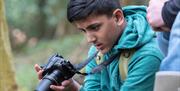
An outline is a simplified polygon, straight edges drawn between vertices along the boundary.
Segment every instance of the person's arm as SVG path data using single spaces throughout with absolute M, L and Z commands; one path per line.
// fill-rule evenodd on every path
M 154 56 L 145 56 L 145 55 L 140 57 L 130 64 L 128 68 L 129 68 L 128 75 L 123 85 L 122 86 L 120 91 L 153 91 L 155 77 L 155 73 L 158 71 L 160 63 L 160 59 Z
M 172 30 L 170 36 L 169 46 L 168 50 L 168 54 L 166 58 L 162 61 L 160 69 L 162 71 L 180 71 L 180 59 L 179 61 L 180 57 L 180 52 L 179 54 L 180 49 L 179 44 L 180 46 L 180 33 L 179 29 L 180 31 L 180 25 L 179 27 L 180 23 L 180 12 L 179 12 L 173 25 Z
M 165 24 L 171 29 L 172 26 L 175 19 L 177 15 L 180 10 L 180 0 L 170 0 L 166 2 L 165 3 L 162 10 L 162 17 Z

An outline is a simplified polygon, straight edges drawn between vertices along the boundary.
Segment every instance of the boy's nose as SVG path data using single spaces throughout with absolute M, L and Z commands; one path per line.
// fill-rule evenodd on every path
M 92 35 L 87 35 L 87 39 L 88 43 L 94 43 L 96 41 L 96 37 Z

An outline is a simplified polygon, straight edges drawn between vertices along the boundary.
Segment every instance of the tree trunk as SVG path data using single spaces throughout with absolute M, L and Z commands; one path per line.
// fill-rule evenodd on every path
M 4 4 L 3 0 L 0 0 L 0 91 L 17 91 L 17 85 L 15 81 L 14 73 L 12 69 L 11 61 L 12 57 L 10 45 L 8 31 L 5 18 L 4 8 Z

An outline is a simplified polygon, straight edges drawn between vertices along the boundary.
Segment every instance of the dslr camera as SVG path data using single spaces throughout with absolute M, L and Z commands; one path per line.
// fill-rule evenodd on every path
M 43 78 L 42 79 L 35 90 L 36 91 L 52 91 L 54 90 L 50 89 L 50 85 L 61 85 L 61 82 L 65 80 L 67 80 L 71 78 L 75 75 L 76 71 L 76 70 L 72 64 L 67 60 L 66 60 L 61 56 L 57 54 L 56 54 L 51 57 L 50 58 L 48 62 L 45 66 L 42 66 L 43 71 L 44 70 L 42 74 Z

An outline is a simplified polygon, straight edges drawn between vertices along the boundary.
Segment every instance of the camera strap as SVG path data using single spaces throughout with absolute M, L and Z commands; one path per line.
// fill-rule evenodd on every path
M 87 58 L 86 60 L 81 63 L 74 65 L 74 67 L 77 68 L 75 69 L 79 71 L 80 70 L 86 66 L 89 62 L 97 56 L 98 52 L 97 50 L 93 55 Z
M 119 53 L 119 52 L 111 56 L 110 57 L 108 60 L 106 60 L 94 68 L 93 68 L 91 72 L 87 73 L 83 73 L 79 72 L 79 70 L 80 70 L 86 66 L 92 59 L 96 57 L 98 52 L 95 53 L 85 61 L 84 62 L 79 64 L 74 67 L 77 68 L 78 71 L 76 73 L 79 74 L 84 75 L 88 75 L 92 74 L 97 73 L 99 72 L 112 62 L 114 59 L 118 57 Z

